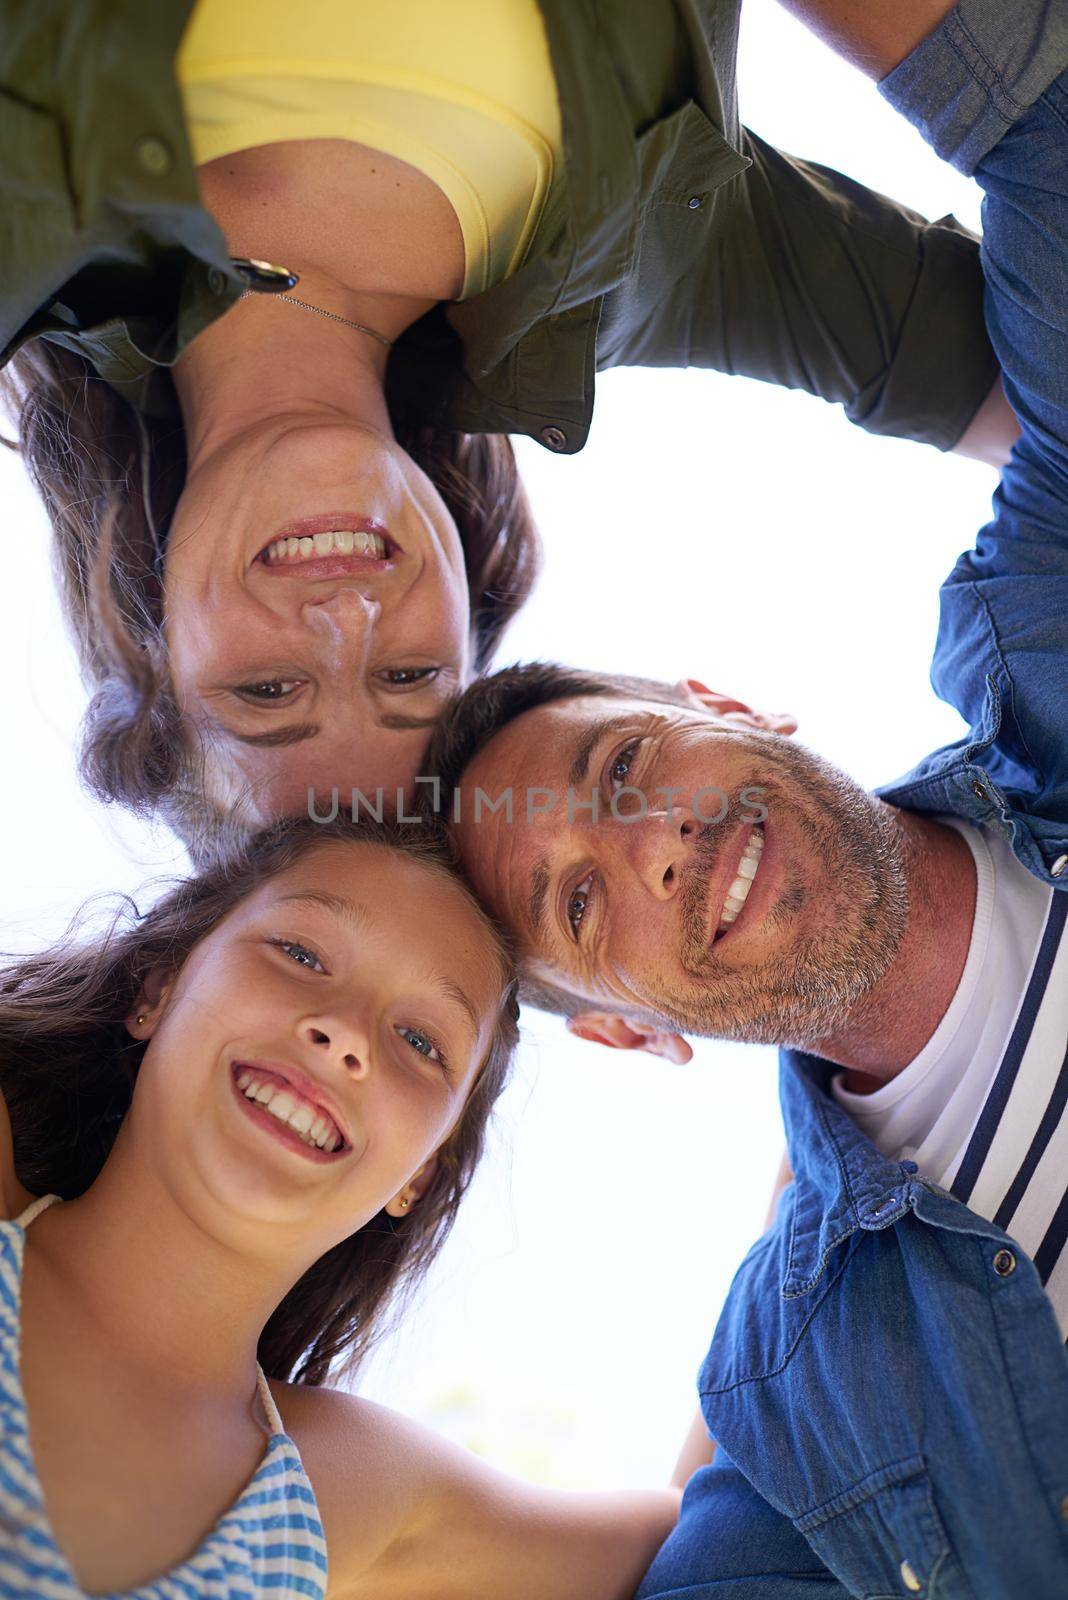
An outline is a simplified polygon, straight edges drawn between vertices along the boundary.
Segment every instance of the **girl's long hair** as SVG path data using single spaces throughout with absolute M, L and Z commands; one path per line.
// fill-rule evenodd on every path
M 18 449 L 46 507 L 55 536 L 54 561 L 64 610 L 91 696 L 84 723 L 80 763 L 81 779 L 98 798 L 119 803 L 143 816 L 161 815 L 187 843 L 211 834 L 216 822 L 205 796 L 201 755 L 182 721 L 170 684 L 163 630 L 163 558 L 170 525 L 186 476 L 185 436 L 181 424 L 144 416 L 97 375 L 85 358 L 44 338 L 24 346 L 0 376 L 0 398 L 18 424 Z M 485 670 L 504 631 L 533 589 L 540 561 L 539 539 L 509 438 L 418 426 L 398 430 L 397 441 L 433 482 L 459 529 L 468 578 L 476 671 Z
M 73 931 L 44 953 L 18 958 L 0 972 L 0 1084 L 10 1112 L 17 1178 L 34 1194 L 54 1192 L 69 1200 L 88 1190 L 104 1164 L 129 1105 L 147 1042 L 133 1040 L 124 1026 L 150 972 L 177 973 L 196 945 L 248 894 L 313 848 L 331 841 L 400 849 L 434 872 L 448 874 L 485 927 L 502 980 L 492 1040 L 457 1126 L 439 1153 L 435 1176 L 416 1207 L 400 1220 L 383 1211 L 316 1261 L 287 1294 L 262 1330 L 257 1355 L 267 1375 L 317 1386 L 333 1367 L 353 1371 L 381 1332 L 384 1312 L 401 1308 L 443 1244 L 483 1151 L 489 1114 L 506 1081 L 518 1033 L 512 956 L 502 936 L 453 872 L 447 846 L 431 834 L 339 820 L 329 824 L 290 819 L 231 847 L 200 875 L 178 884 L 142 914 L 130 900 L 105 934 L 84 941 Z

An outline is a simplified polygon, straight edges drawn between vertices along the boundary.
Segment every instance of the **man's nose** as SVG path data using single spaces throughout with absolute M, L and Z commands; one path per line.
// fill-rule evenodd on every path
M 315 634 L 336 650 L 350 649 L 355 646 L 366 647 L 372 635 L 374 626 L 381 612 L 381 606 L 378 601 L 354 588 L 346 588 L 325 599 L 305 602 L 301 607 L 301 619 Z
M 674 806 L 666 810 L 651 811 L 619 824 L 616 843 L 626 854 L 630 866 L 650 894 L 661 901 L 673 898 L 679 888 L 682 868 L 694 851 L 698 825 L 692 814 L 682 807 Z

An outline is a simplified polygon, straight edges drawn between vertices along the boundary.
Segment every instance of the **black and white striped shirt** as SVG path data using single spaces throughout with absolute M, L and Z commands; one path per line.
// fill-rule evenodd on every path
M 833 1094 L 885 1155 L 916 1161 L 922 1173 L 1004 1230 L 1031 1256 L 1051 1299 L 1063 1334 L 1068 1337 L 1068 895 L 1043 884 L 1017 862 L 1008 844 L 997 834 L 943 817 L 962 834 L 973 852 L 977 873 L 976 912 L 964 971 L 950 1006 L 927 1046 L 894 1079 L 872 1094 L 852 1094 L 836 1079 Z

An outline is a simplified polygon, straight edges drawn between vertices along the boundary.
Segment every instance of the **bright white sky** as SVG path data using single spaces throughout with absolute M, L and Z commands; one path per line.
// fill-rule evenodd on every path
M 708 372 L 627 371 L 599 380 L 593 440 L 578 457 L 560 459 L 524 440 L 518 454 L 544 535 L 547 559 L 540 590 L 507 639 L 500 661 L 538 656 L 671 679 L 689 674 L 765 707 L 796 712 L 803 740 L 873 787 L 962 731 L 957 716 L 935 700 L 927 679 L 941 581 L 988 515 L 993 472 L 924 447 L 868 437 L 817 400 Z M 553 1482 L 593 1487 L 661 1482 L 669 1472 L 695 1406 L 694 1380 L 732 1272 L 760 1228 L 782 1145 L 773 1051 L 702 1041 L 684 1069 L 572 1041 L 556 1019 L 529 1013 L 514 1084 L 503 1100 L 497 1137 L 428 1291 L 368 1372 L 362 1391 L 430 1421 L 501 1464 Z M 0 592 L 0 646 L 11 736 L 0 805 L 4 838 L 0 945 L 28 949 L 56 933 L 87 894 L 130 889 L 183 865 L 176 844 L 90 803 L 76 784 L 73 750 L 84 698 L 50 584 L 47 526 L 15 457 L 0 455 L 0 513 L 8 529 L 9 579 Z M 867 84 L 768 0 L 747 0 L 739 90 L 744 121 L 784 149 L 837 167 L 935 217 L 951 212 L 978 229 L 978 191 L 937 160 Z

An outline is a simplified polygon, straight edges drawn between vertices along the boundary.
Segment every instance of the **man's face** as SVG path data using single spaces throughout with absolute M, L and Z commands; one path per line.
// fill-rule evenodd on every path
M 477 891 L 518 937 L 528 979 L 551 983 L 600 1006 L 714 1037 L 806 1044 L 826 1036 L 888 967 L 905 927 L 905 876 L 892 812 L 839 771 L 781 734 L 738 725 L 739 719 L 643 700 L 590 695 L 529 710 L 502 729 L 464 772 L 456 836 Z M 479 787 L 494 801 L 511 788 L 514 818 L 474 806 Z M 599 815 L 588 808 L 595 791 Z

